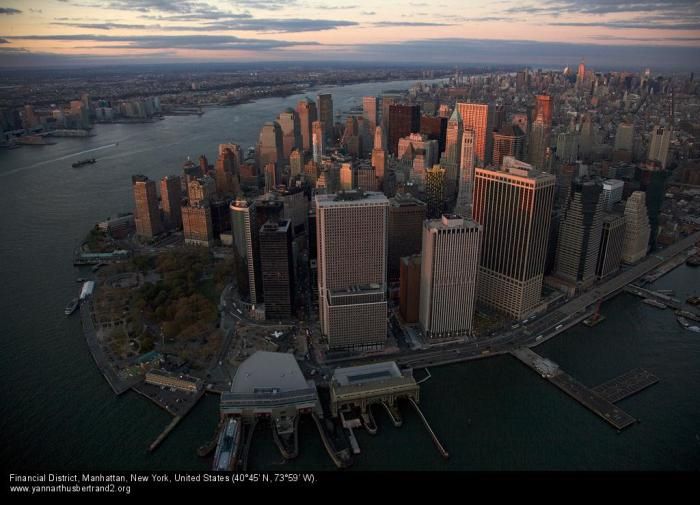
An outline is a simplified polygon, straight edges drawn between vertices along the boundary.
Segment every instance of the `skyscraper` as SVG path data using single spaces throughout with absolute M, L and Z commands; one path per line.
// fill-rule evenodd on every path
M 438 152 L 441 153 L 445 152 L 446 136 L 448 118 L 444 117 L 435 117 L 422 115 L 420 119 L 420 133 L 427 136 L 428 139 L 438 141 Z
M 378 125 L 379 113 L 379 106 L 378 97 L 374 96 L 364 96 L 363 99 L 363 116 L 368 122 L 367 127 L 368 131 L 373 135 Z
M 649 223 L 646 202 L 646 194 L 642 191 L 634 191 L 627 200 L 624 213 L 625 217 L 625 233 L 622 252 L 622 261 L 629 264 L 635 263 L 643 258 L 647 255 L 649 244 L 649 239 L 651 231 Z
M 257 149 L 259 168 L 261 169 L 271 162 L 278 166 L 282 163 L 284 158 L 283 153 L 282 131 L 278 122 L 268 122 L 261 128 Z
M 325 143 L 324 123 L 320 121 L 314 121 L 312 127 L 313 160 L 316 163 L 320 163 L 325 151 L 324 147 Z
M 223 149 L 220 153 L 215 163 L 216 189 L 219 194 L 225 194 L 229 193 L 236 194 L 240 188 L 238 176 L 238 170 L 236 170 L 236 157 L 233 151 L 229 149 Z
M 165 224 L 168 229 L 180 229 L 182 226 L 182 217 L 181 213 L 182 197 L 181 180 L 179 176 L 172 175 L 161 178 L 161 201 L 165 220 Z
M 247 200 L 240 198 L 230 204 L 234 254 L 234 263 L 235 277 L 239 293 L 244 300 L 254 305 L 262 301 L 262 285 L 260 274 L 259 255 L 257 249 L 254 208 Z
M 501 129 L 493 131 L 493 147 L 492 164 L 496 167 L 500 167 L 504 156 L 512 156 L 518 159 L 523 159 L 523 151 L 525 136 L 521 129 L 517 126 L 511 125 L 505 125 Z
M 135 219 L 136 231 L 138 235 L 148 238 L 152 238 L 163 231 L 159 210 L 156 186 L 154 181 L 143 175 L 134 175 L 132 178 L 132 184 L 135 203 Z
M 213 244 L 214 238 L 211 209 L 209 202 L 205 201 L 199 202 L 182 207 L 183 230 L 184 240 L 185 244 L 209 247 Z
M 602 224 L 602 230 L 596 270 L 596 275 L 600 280 L 619 270 L 621 261 L 622 250 L 625 234 L 625 217 L 621 213 L 603 213 Z
M 332 94 L 321 94 L 317 96 L 318 120 L 322 122 L 324 126 L 324 142 L 329 145 L 333 143 L 332 134 L 334 128 L 333 105 Z
M 387 209 L 389 202 L 383 194 L 354 191 L 336 194 L 315 196 L 317 223 L 319 307 L 322 333 L 328 337 L 330 349 L 349 348 L 374 348 L 383 346 L 386 340 L 387 324 L 387 304 L 385 296 L 387 247 Z
M 478 297 L 484 304 L 520 320 L 539 303 L 541 292 L 555 186 L 555 176 L 538 171 L 512 168 L 499 171 L 476 168 L 473 209 L 474 220 L 483 226 L 483 235 L 479 279 Z
M 464 129 L 470 129 L 474 131 L 475 135 L 475 146 L 476 166 L 482 167 L 490 163 L 492 151 L 492 133 L 494 122 L 494 107 L 489 104 L 463 103 L 457 103 L 456 107 L 460 114 L 462 119 Z
M 259 233 L 261 256 L 261 269 L 263 289 L 265 296 L 265 319 L 270 321 L 290 319 L 293 313 L 295 292 L 294 285 L 294 274 L 292 244 L 292 228 L 290 219 L 268 221 L 260 228 Z
M 435 165 L 431 168 L 426 170 L 425 195 L 427 205 L 426 212 L 426 216 L 431 219 L 436 219 L 444 212 L 446 203 L 446 170 L 439 165 Z
M 389 107 L 388 130 L 388 138 L 387 142 L 388 146 L 388 152 L 396 156 L 398 155 L 398 144 L 400 139 L 408 136 L 412 133 L 418 133 L 420 129 L 420 106 L 416 105 L 392 105 Z
M 457 202 L 455 208 L 455 213 L 471 220 L 472 210 L 472 200 L 475 160 L 474 150 L 475 148 L 475 132 L 470 129 L 465 129 L 462 136 L 462 141 L 460 161 L 458 192 Z
M 298 102 L 296 110 L 299 119 L 299 123 L 302 141 L 302 149 L 305 151 L 310 152 L 312 148 L 312 125 L 317 119 L 317 113 L 316 104 L 307 97 Z
M 610 211 L 614 205 L 622 200 L 624 188 L 624 181 L 613 179 L 608 179 L 602 182 L 602 187 L 603 191 L 601 197 L 603 201 L 603 209 L 606 211 Z
M 440 163 L 442 167 L 446 170 L 447 193 L 453 196 L 458 187 L 459 168 L 460 164 L 462 146 L 463 126 L 462 118 L 458 108 L 456 107 L 447 123 L 445 151 Z
M 279 114 L 276 122 L 279 124 L 282 137 L 282 153 L 283 159 L 288 160 L 293 149 L 301 147 L 302 142 L 301 135 L 301 131 L 299 118 L 294 110 L 288 107 L 285 111 Z
M 422 236 L 422 225 L 426 215 L 426 204 L 409 194 L 400 193 L 389 200 L 388 215 L 388 280 L 396 280 L 399 276 L 399 262 L 400 258 L 420 253 Z
M 571 187 L 571 195 L 569 199 L 560 224 L 559 231 L 555 264 L 555 275 L 559 278 L 581 287 L 586 287 L 594 282 L 596 277 L 596 266 L 599 252 L 602 224 L 603 202 L 601 198 L 602 187 L 594 181 L 577 180 Z
M 381 126 L 377 126 L 375 130 L 373 147 L 371 160 L 371 164 L 374 168 L 379 181 L 383 182 L 386 164 L 386 152 L 384 148 L 384 138 Z
M 431 339 L 450 339 L 469 336 L 472 329 L 479 266 L 482 226 L 470 220 L 466 220 L 460 216 L 444 214 L 439 220 L 425 220 L 423 227 L 420 297 L 420 323 L 427 337 Z
M 531 126 L 530 133 L 530 140 L 528 152 L 528 161 L 538 169 L 545 170 L 545 159 L 547 150 L 550 146 L 550 137 L 552 116 L 551 97 L 547 95 L 538 95 L 536 105 L 536 116 Z
M 651 135 L 647 159 L 651 161 L 658 161 L 663 170 L 667 167 L 670 142 L 672 133 L 670 128 L 656 125 L 654 128 Z
M 406 323 L 415 323 L 419 321 L 420 294 L 421 272 L 421 255 L 418 254 L 400 258 L 400 279 L 399 308 L 402 319 Z M 422 222 L 421 224 L 421 233 L 422 231 Z

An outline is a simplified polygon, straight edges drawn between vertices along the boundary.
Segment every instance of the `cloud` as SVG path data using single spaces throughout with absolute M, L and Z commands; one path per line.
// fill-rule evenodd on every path
M 19 14 L 23 11 L 17 9 L 0 7 L 0 15 L 12 15 Z
M 645 22 L 600 21 L 598 22 L 558 22 L 548 23 L 551 25 L 558 26 L 581 27 L 601 27 L 615 29 L 639 29 L 662 30 L 700 30 L 700 22 L 686 23 L 660 24 Z
M 424 26 L 452 26 L 452 23 L 432 22 L 420 22 L 386 21 L 385 21 L 371 23 L 375 26 L 379 26 L 383 27 L 394 26 L 419 27 Z
M 230 22 L 218 23 L 210 23 L 206 25 L 208 29 L 219 30 L 236 30 L 266 32 L 285 33 L 300 32 L 321 31 L 335 29 L 340 27 L 353 26 L 359 24 L 355 21 L 339 20 L 315 19 L 301 19 L 295 18 L 281 19 L 271 18 L 267 19 L 263 18 L 261 19 L 249 19 Z
M 298 0 L 286 0 L 282 1 L 270 0 L 234 0 L 232 3 L 237 7 L 241 7 L 264 10 L 280 10 L 286 7 L 295 7 L 299 4 Z
M 0 44 L 9 44 L 9 41 L 3 38 L 0 38 Z
M 132 24 L 110 23 L 107 22 L 103 23 L 85 23 L 63 22 L 52 22 L 51 25 L 56 25 L 67 26 L 86 29 L 97 30 L 127 29 L 160 29 L 160 25 L 140 25 Z
M 256 39 L 248 39 L 225 35 L 147 35 L 121 36 L 86 34 L 79 34 L 75 35 L 38 35 L 16 36 L 3 36 L 9 40 L 73 41 L 73 42 L 90 41 L 108 43 L 108 45 L 96 45 L 95 48 L 108 48 L 119 49 L 123 48 L 136 49 L 185 49 L 208 50 L 251 50 L 262 51 L 297 46 L 320 45 L 315 42 L 297 42 L 278 40 Z

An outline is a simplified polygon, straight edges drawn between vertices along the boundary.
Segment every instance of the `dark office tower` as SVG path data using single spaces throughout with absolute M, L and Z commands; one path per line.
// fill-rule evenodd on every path
M 376 176 L 380 182 L 383 181 L 385 172 L 386 162 L 386 152 L 384 148 L 384 138 L 381 126 L 379 126 L 375 129 L 374 140 L 374 147 L 372 151 L 371 164 L 375 171 Z
M 420 129 L 420 107 L 417 105 L 392 105 L 389 107 L 388 136 L 388 152 L 396 157 L 398 153 L 398 144 L 400 139 L 408 136 L 412 133 L 418 133 Z
M 284 159 L 283 152 L 282 130 L 277 122 L 266 122 L 261 130 L 257 147 L 258 162 L 260 169 L 264 168 L 268 163 L 273 163 L 277 166 L 281 165 Z
M 504 104 L 496 104 L 494 111 L 494 128 L 498 130 L 502 129 L 506 124 L 506 109 Z
M 173 230 L 180 229 L 182 225 L 181 204 L 182 206 L 182 193 L 181 180 L 179 176 L 172 175 L 161 178 L 161 201 L 163 212 L 165 219 L 165 225 L 168 229 Z
M 228 149 L 224 149 L 219 155 L 215 164 L 216 190 L 218 194 L 236 194 L 240 188 L 237 175 L 235 170 L 236 160 L 234 152 Z
M 435 117 L 422 115 L 420 121 L 420 133 L 427 136 L 428 140 L 437 140 L 438 142 L 439 153 L 445 153 L 446 137 L 448 118 L 442 117 Z
M 333 133 L 334 125 L 332 94 L 321 94 L 317 96 L 318 120 L 324 124 L 324 137 L 325 143 L 329 145 L 334 144 Z
M 278 221 L 283 219 L 284 207 L 283 201 L 279 199 L 277 193 L 273 193 L 257 197 L 254 202 L 256 234 L 258 229 L 268 221 Z
M 417 254 L 409 257 L 402 257 L 400 260 L 400 281 L 399 304 L 399 310 L 402 318 L 405 323 L 414 323 L 419 322 L 421 262 L 421 255 Z
M 380 118 L 383 131 L 386 133 L 388 132 L 389 110 L 392 105 L 398 104 L 401 99 L 401 95 L 385 94 L 381 96 L 381 109 L 382 113 Z
M 483 226 L 483 233 L 478 298 L 482 303 L 520 320 L 538 305 L 540 299 L 549 233 L 551 211 L 554 199 L 555 176 L 538 171 L 513 168 L 503 171 L 476 168 L 473 209 L 474 220 Z
M 311 152 L 312 146 L 312 123 L 317 120 L 317 113 L 316 104 L 307 97 L 298 102 L 296 111 L 299 118 L 299 123 L 301 134 L 302 144 L 302 148 L 304 151 Z
M 552 111 L 551 106 L 551 97 L 544 95 L 537 95 L 536 116 L 532 124 L 530 131 L 530 139 L 528 151 L 528 162 L 540 170 L 545 170 L 545 165 L 547 151 L 550 146 L 551 120 Z
M 151 238 L 163 232 L 158 205 L 158 199 L 155 181 L 149 179 L 143 175 L 133 175 L 132 182 L 135 205 L 135 221 L 137 234 L 144 237 Z
M 491 133 L 493 129 L 494 119 L 494 107 L 489 104 L 463 103 L 457 103 L 456 108 L 460 113 L 464 129 L 470 129 L 475 131 L 475 147 L 476 165 L 482 167 L 489 164 L 492 152 L 492 138 Z
M 398 183 L 396 173 L 394 169 L 388 169 L 385 173 L 384 179 L 382 187 L 384 194 L 388 197 L 392 197 L 396 194 Z
M 556 176 L 557 181 L 556 188 L 557 186 L 555 203 L 558 208 L 565 208 L 571 193 L 570 189 L 573 182 L 577 175 L 577 165 L 572 163 L 568 163 L 566 164 L 560 165 Z
M 625 218 L 623 214 L 615 213 L 604 213 L 602 220 L 602 231 L 596 269 L 596 274 L 599 279 L 603 279 L 619 270 L 621 262 L 625 231 Z
M 379 123 L 379 104 L 378 97 L 374 96 L 365 96 L 363 99 L 363 116 L 368 123 L 367 128 L 368 132 L 373 135 Z M 365 147 L 369 148 L 373 148 L 376 146 L 372 145 Z
M 399 261 L 402 257 L 421 253 L 422 225 L 426 215 L 426 204 L 408 194 L 398 194 L 389 200 L 388 223 L 388 264 L 387 268 L 389 281 L 396 281 L 399 277 Z
M 259 272 L 260 272 L 257 233 L 258 227 L 256 227 L 254 207 L 241 198 L 230 204 L 234 255 L 234 268 L 235 278 L 239 293 L 244 300 L 254 305 L 262 301 L 262 284 Z
M 602 186 L 593 181 L 587 181 L 577 180 L 572 184 L 570 197 L 560 224 L 555 265 L 555 276 L 578 287 L 585 288 L 595 281 L 597 260 L 599 251 L 602 225 L 603 202 L 601 198 Z
M 655 247 L 658 234 L 659 217 L 664 199 L 665 191 L 665 180 L 670 174 L 668 171 L 659 169 L 655 167 L 643 167 L 639 172 L 640 189 L 646 193 L 646 203 L 651 233 L 650 232 L 649 243 L 653 251 Z
M 296 113 L 293 109 L 289 108 L 279 114 L 276 122 L 280 125 L 282 136 L 282 155 L 285 160 L 289 159 L 289 157 L 293 149 L 300 147 L 302 142 L 301 137 L 300 121 Z
M 446 171 L 440 165 L 436 165 L 426 171 L 426 178 L 425 191 L 427 207 L 426 210 L 426 216 L 430 219 L 435 219 L 441 216 L 445 209 L 446 202 Z
M 199 166 L 202 173 L 202 174 L 206 175 L 209 169 L 208 161 L 205 155 L 200 155 L 199 160 Z
M 265 319 L 269 321 L 286 320 L 292 317 L 294 302 L 294 277 L 292 243 L 292 232 L 290 220 L 282 220 L 278 221 L 268 221 L 260 229 L 259 234 L 261 257 L 261 269 L 263 285 L 263 289 L 265 296 Z
M 519 160 L 523 159 L 523 150 L 525 139 L 525 135 L 518 126 L 507 125 L 493 132 L 493 148 L 492 163 L 496 168 L 500 167 L 505 156 L 512 156 Z
M 210 202 L 212 229 L 213 236 L 215 239 L 220 237 L 221 233 L 226 233 L 231 231 L 231 220 L 230 203 L 234 200 L 230 197 L 223 197 L 225 198 L 213 199 Z

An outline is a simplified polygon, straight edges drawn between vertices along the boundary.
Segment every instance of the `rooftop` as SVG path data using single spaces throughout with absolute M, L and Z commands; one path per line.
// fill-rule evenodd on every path
M 231 388 L 231 393 L 246 394 L 258 394 L 281 393 L 308 389 L 309 386 L 293 355 L 286 353 L 279 353 L 263 351 L 257 351 L 240 365 L 234 378 Z
M 362 384 L 370 382 L 382 381 L 391 378 L 396 378 L 403 377 L 396 363 L 392 362 L 388 362 L 376 363 L 352 367 L 338 368 L 334 371 L 333 377 L 333 381 L 343 386 Z

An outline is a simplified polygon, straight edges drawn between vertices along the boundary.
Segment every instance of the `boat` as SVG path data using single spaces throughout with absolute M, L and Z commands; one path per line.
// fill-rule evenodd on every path
M 700 333 L 700 326 L 692 325 L 690 325 L 690 322 L 685 318 L 681 316 L 677 316 L 677 320 L 681 326 L 685 329 L 696 333 Z
M 80 277 L 76 279 L 76 282 L 79 283 L 83 283 L 87 281 L 88 279 L 86 278 Z
M 697 254 L 690 257 L 686 260 L 686 265 L 693 267 L 695 267 L 700 266 L 700 255 L 697 255 Z
M 76 310 L 79 305 L 80 300 L 78 299 L 80 298 L 73 298 L 66 307 L 64 311 L 65 315 L 71 315 Z
M 649 298 L 647 298 L 641 301 L 644 301 L 642 302 L 649 305 L 660 309 L 664 309 L 668 307 L 664 304 L 656 300 Z
M 700 305 L 700 297 L 696 296 L 691 296 L 686 300 L 686 304 L 687 303 L 694 306 Z
M 80 160 L 72 164 L 72 167 L 75 168 L 83 166 L 88 164 L 92 164 L 96 163 L 96 159 L 95 158 L 91 158 L 91 159 Z
M 674 313 L 678 316 L 684 317 L 684 318 L 700 322 L 700 315 L 698 315 L 694 313 L 682 310 L 678 310 Z

